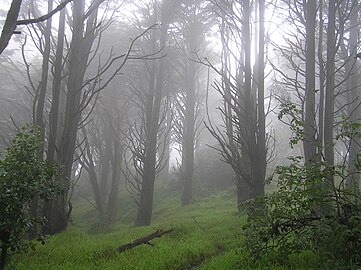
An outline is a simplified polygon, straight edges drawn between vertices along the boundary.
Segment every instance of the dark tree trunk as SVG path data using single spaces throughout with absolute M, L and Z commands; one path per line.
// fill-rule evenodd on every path
M 56 157 L 56 149 L 58 133 L 59 117 L 60 96 L 60 92 L 62 80 L 62 68 L 63 60 L 62 62 L 64 47 L 65 18 L 65 9 L 60 11 L 59 21 L 59 25 L 57 43 L 54 66 L 54 74 L 52 88 L 52 100 L 49 117 L 49 135 L 47 151 L 47 159 L 49 163 L 55 162 Z M 44 201 L 43 214 L 46 217 L 47 221 L 45 225 L 45 232 L 50 234 L 51 230 L 51 225 L 54 221 L 53 220 L 53 201 Z
M 259 46 L 257 72 L 258 77 L 257 86 L 258 92 L 257 101 L 258 123 L 257 136 L 258 162 L 254 164 L 251 164 L 255 172 L 256 176 L 254 180 L 252 197 L 263 196 L 264 194 L 264 189 L 267 163 L 266 160 L 266 132 L 264 100 L 264 63 L 265 59 L 264 40 L 264 36 L 265 32 L 264 23 L 265 3 L 264 0 L 259 0 L 259 19 L 260 23 L 259 28 Z
M 354 123 L 359 121 L 361 116 L 361 108 L 360 110 L 361 103 L 359 99 L 360 87 L 360 82 L 359 63 L 355 56 L 357 52 L 357 48 L 359 41 L 359 27 L 358 13 L 360 10 L 360 5 L 356 0 L 352 10 L 349 43 L 349 49 L 348 53 L 349 61 L 346 66 L 347 67 L 346 76 L 347 83 L 349 92 L 348 97 L 348 110 L 350 118 L 350 121 Z M 358 169 L 356 165 L 357 157 L 361 150 L 361 141 L 358 135 L 351 137 L 350 145 L 348 165 L 348 172 L 349 174 L 346 180 L 346 187 L 350 190 L 355 193 L 360 193 L 359 184 L 360 186 L 360 174 Z M 361 132 L 360 128 L 355 131 L 359 133 Z
M 51 41 L 50 42 L 51 34 L 52 20 L 50 17 L 46 24 L 44 35 L 44 45 L 43 43 L 44 50 L 42 54 L 43 59 L 42 64 L 42 69 L 41 78 L 34 101 L 36 109 L 34 113 L 34 124 L 40 128 L 41 132 L 41 136 L 43 143 L 45 140 L 45 133 L 44 112 L 46 92 L 48 84 L 48 80 L 49 64 L 50 57 Z M 31 203 L 31 212 L 34 217 L 37 217 L 38 215 L 39 197 L 34 197 Z M 48 13 L 52 11 L 53 7 L 53 0 L 48 0 Z M 34 236 L 34 233 L 31 230 L 30 235 L 31 240 Z M 43 155 L 42 151 L 39 155 Z
M 162 96 L 164 65 L 164 59 L 157 59 L 156 61 L 157 67 L 153 67 L 150 85 L 150 89 L 149 93 L 146 126 L 148 132 L 145 145 L 145 154 L 144 169 L 142 177 L 142 182 L 137 216 L 135 222 L 135 226 L 148 226 L 151 224 L 151 220 L 153 207 L 154 185 L 156 175 L 157 151 L 159 124 L 159 120 Z M 168 26 L 166 23 L 162 23 L 159 44 L 160 42 L 160 48 L 166 48 L 166 39 Z M 157 39 L 155 37 L 153 43 L 153 48 L 155 52 Z M 155 15 L 157 8 L 157 1 L 155 1 L 154 7 Z M 157 18 L 156 14 L 154 18 Z
M 123 150 L 123 146 L 120 145 L 119 141 L 115 139 L 114 142 L 113 157 L 111 161 L 112 167 L 112 177 L 111 186 L 107 207 L 107 214 L 108 222 L 113 222 L 115 218 L 116 214 L 118 194 L 119 193 L 120 177 L 120 167 L 122 163 Z
M 183 138 L 183 155 L 184 155 L 182 167 L 183 173 L 183 181 L 182 205 L 186 205 L 191 203 L 192 198 L 192 194 L 194 165 L 195 131 L 195 91 L 196 71 L 196 67 L 194 61 L 193 63 L 189 58 L 188 62 L 187 79 L 186 86 L 187 84 L 185 107 L 185 128 Z
M 2 53 L 8 45 L 9 42 L 16 28 L 18 15 L 19 15 L 22 0 L 13 0 L 10 8 L 8 12 L 7 17 L 4 24 L 0 39 L 0 56 Z
M 327 39 L 327 51 L 326 74 L 326 81 L 325 104 L 324 134 L 325 154 L 325 158 L 326 164 L 330 171 L 328 178 L 330 184 L 333 184 L 334 174 L 332 170 L 334 163 L 334 142 L 333 138 L 334 120 L 334 99 L 335 77 L 335 61 L 336 39 L 335 24 L 336 16 L 336 9 L 335 0 L 329 0 L 328 16 Z
M 63 182 L 65 180 L 66 191 L 58 197 L 53 208 L 53 212 L 56 220 L 53 232 L 58 232 L 64 230 L 67 225 L 69 213 L 67 212 L 68 196 L 68 191 L 70 188 L 70 181 L 75 150 L 77 133 L 82 111 L 81 105 L 82 91 L 82 87 L 84 76 L 87 66 L 88 59 L 93 41 L 97 14 L 97 9 L 93 10 L 87 21 L 87 28 L 84 34 L 84 1 L 75 1 L 73 5 L 73 34 L 70 47 L 69 60 L 69 77 L 67 83 L 67 87 L 64 124 L 59 144 L 59 163 L 63 166 L 62 171 Z
M 315 86 L 315 40 L 316 18 L 317 9 L 316 6 L 316 1 L 309 1 L 305 4 L 306 22 L 306 80 L 305 101 L 304 124 L 304 141 L 303 139 L 304 156 L 306 164 L 315 161 L 316 155 L 316 134 L 317 130 L 316 125 L 315 98 L 316 91 Z

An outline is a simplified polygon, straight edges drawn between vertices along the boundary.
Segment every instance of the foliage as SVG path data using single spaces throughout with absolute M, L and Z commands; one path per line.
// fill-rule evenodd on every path
M 124 196 L 130 197 L 119 204 L 121 208 L 118 222 L 111 225 L 106 231 L 94 233 L 91 227 L 97 214 L 96 210 L 85 201 L 79 202 L 75 205 L 73 215 L 73 225 L 63 232 L 50 237 L 46 245 L 39 245 L 35 251 L 19 254 L 12 257 L 12 266 L 18 270 L 41 269 L 61 270 L 93 269 L 203 269 L 315 269 L 316 263 L 321 261 L 312 252 L 291 258 L 289 265 L 282 267 L 278 266 L 270 259 L 259 261 L 255 263 L 249 259 L 250 255 L 243 249 L 244 240 L 240 227 L 245 221 L 244 215 L 240 217 L 235 208 L 236 203 L 233 192 L 223 192 L 206 197 L 196 198 L 194 204 L 184 207 L 180 206 L 176 191 L 170 194 L 162 184 L 156 187 L 155 205 L 152 227 L 132 227 L 133 221 L 137 209 L 130 209 L 126 202 L 131 202 L 130 195 L 124 191 Z M 120 254 L 116 252 L 116 248 L 122 244 L 145 235 L 159 228 L 167 228 L 174 227 L 176 231 L 152 242 L 154 246 L 144 245 Z
M 361 265 L 361 255 L 359 251 L 361 247 L 361 198 L 356 194 L 350 192 L 342 187 L 345 178 L 343 166 L 335 166 L 334 172 L 341 180 L 339 185 L 335 186 L 326 180 L 329 174 L 329 170 L 322 161 L 304 165 L 301 158 L 292 158 L 292 163 L 287 166 L 278 166 L 273 177 L 278 176 L 278 190 L 270 195 L 248 202 L 248 222 L 244 227 L 247 240 L 247 247 L 251 254 L 256 258 L 271 254 L 279 259 L 280 263 L 285 263 L 290 254 L 298 254 L 310 250 L 325 258 L 333 268 L 336 264 L 351 265 Z
M 11 142 L 10 146 L 6 150 L 5 158 L 0 161 L 0 234 L 2 242 L 6 244 L 12 250 L 18 250 L 27 246 L 23 240 L 26 233 L 30 230 L 38 236 L 40 236 L 40 226 L 44 219 L 32 216 L 29 205 L 32 199 L 36 197 L 46 200 L 51 199 L 57 193 L 61 191 L 61 187 L 57 184 L 58 168 L 54 165 L 50 166 L 43 158 L 42 151 L 42 144 L 39 129 L 27 126 L 21 129 Z

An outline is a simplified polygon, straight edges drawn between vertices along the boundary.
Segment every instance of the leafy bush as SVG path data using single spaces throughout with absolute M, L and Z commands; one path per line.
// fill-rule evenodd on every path
M 42 144 L 38 128 L 25 127 L 17 134 L 6 151 L 5 159 L 0 160 L 0 237 L 2 244 L 2 249 L 1 268 L 5 264 L 6 252 L 8 248 L 14 251 L 26 247 L 23 240 L 26 233 L 31 230 L 41 237 L 39 227 L 43 220 L 42 218 L 32 216 L 30 211 L 29 204 L 33 198 L 38 197 L 45 200 L 51 199 L 56 193 L 60 192 L 60 188 L 57 183 L 58 169 L 55 165 L 50 166 L 43 158 L 42 151 Z
M 361 199 L 359 195 L 342 188 L 344 178 L 342 165 L 335 167 L 333 173 L 341 179 L 341 184 L 337 187 L 326 180 L 330 172 L 322 162 L 316 162 L 310 165 L 303 165 L 302 158 L 292 158 L 292 163 L 287 166 L 279 166 L 270 180 L 277 176 L 278 190 L 274 193 L 247 203 L 248 221 L 244 227 L 247 239 L 246 244 L 249 251 L 256 258 L 267 255 L 276 257 L 281 263 L 285 263 L 290 254 L 298 254 L 310 250 L 326 258 L 333 267 L 337 264 L 350 265 L 361 265 Z

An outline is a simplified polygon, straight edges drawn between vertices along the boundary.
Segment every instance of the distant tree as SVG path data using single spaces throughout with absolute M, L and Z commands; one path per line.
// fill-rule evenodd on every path
M 173 114 L 173 121 L 172 134 L 173 140 L 178 146 L 178 151 L 181 157 L 181 163 L 179 164 L 180 180 L 183 186 L 181 200 L 183 205 L 189 204 L 192 200 L 193 192 L 194 157 L 197 139 L 202 122 L 199 116 L 201 103 L 200 94 L 201 84 L 200 77 L 203 66 L 195 61 L 198 51 L 206 49 L 205 33 L 209 28 L 210 24 L 209 20 L 210 14 L 205 1 L 188 0 L 178 5 L 175 11 L 174 19 L 171 25 L 174 46 L 170 50 L 172 53 L 169 62 L 173 75 L 173 87 L 171 90 L 171 95 Z
M 27 127 L 21 129 L 19 133 L 15 136 L 7 150 L 4 159 L 0 160 L 0 236 L 2 252 L 1 254 L 0 269 L 4 269 L 8 249 L 17 250 L 22 248 L 27 245 L 23 241 L 25 234 L 31 230 L 36 235 L 41 236 L 41 227 L 45 221 L 43 217 L 33 216 L 27 204 L 33 199 L 37 197 L 46 200 L 52 199 L 55 195 L 61 191 L 59 184 L 56 180 L 58 173 L 58 167 L 53 164 L 50 166 L 42 157 L 42 141 L 40 133 L 40 129 Z
M 79 156 L 78 161 L 83 168 L 87 173 L 93 192 L 96 207 L 102 220 L 106 222 L 111 222 L 114 218 L 116 211 L 116 207 L 117 197 L 121 180 L 120 169 L 124 154 L 124 138 L 125 120 L 127 116 L 127 111 L 129 105 L 126 98 L 119 94 L 110 97 L 104 94 L 101 101 L 99 101 L 92 114 L 92 120 L 86 126 L 82 127 L 82 133 L 81 140 L 84 141 L 84 147 L 77 152 Z M 117 100 L 116 96 L 121 97 Z M 119 99 L 124 98 L 123 102 Z
M 231 165 L 235 173 L 235 180 L 239 210 L 244 200 L 264 195 L 264 189 L 267 161 L 267 144 L 270 138 L 266 133 L 265 124 L 264 87 L 264 23 L 259 24 L 255 43 L 258 49 L 253 53 L 257 63 L 252 67 L 251 61 L 253 36 L 251 22 L 253 7 L 251 1 L 214 1 L 219 21 L 222 50 L 222 64 L 220 69 L 206 59 L 205 63 L 220 76 L 220 81 L 216 80 L 213 85 L 222 98 L 223 106 L 219 109 L 222 115 L 224 123 L 223 129 L 213 125 L 210 119 L 207 124 L 207 128 L 218 141 L 219 145 L 216 149 L 223 157 L 225 161 Z M 252 3 L 259 5 L 259 16 L 261 23 L 264 19 L 264 1 Z

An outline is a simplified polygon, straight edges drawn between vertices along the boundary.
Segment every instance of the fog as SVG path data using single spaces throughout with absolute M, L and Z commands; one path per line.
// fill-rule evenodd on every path
M 128 222 L 137 227 L 151 225 L 155 206 L 169 195 L 185 208 L 198 200 L 223 192 L 229 192 L 234 200 L 233 208 L 242 214 L 244 202 L 277 191 L 277 177 L 270 180 L 278 166 L 293 164 L 296 156 L 306 165 L 322 162 L 321 168 L 342 166 L 345 177 L 342 185 L 359 191 L 358 165 L 353 162 L 359 157 L 360 81 L 360 45 L 359 4 L 354 1 L 343 1 L 332 11 L 332 4 L 317 0 L 317 9 L 299 1 L 200 1 L 196 0 L 112 1 L 74 0 L 61 7 L 58 1 L 23 1 L 14 18 L 7 16 L 16 1 L 1 0 L 0 24 L 3 28 L 0 43 L 5 49 L 0 56 L 0 147 L 2 159 L 12 139 L 22 126 L 27 124 L 39 126 L 42 145 L 42 157 L 50 163 L 60 164 L 59 183 L 66 189 L 51 200 L 36 200 L 32 215 L 44 215 L 47 221 L 46 232 L 52 234 L 65 230 L 72 219 L 72 212 L 84 204 L 93 210 L 92 215 L 106 227 L 122 220 L 125 206 L 132 211 Z M 339 182 L 335 174 L 330 176 L 332 183 Z M 56 11 L 45 20 L 40 16 Z M 11 33 L 8 45 L 5 31 Z

